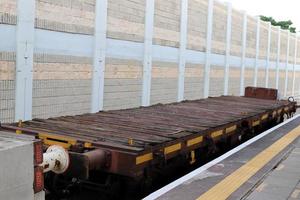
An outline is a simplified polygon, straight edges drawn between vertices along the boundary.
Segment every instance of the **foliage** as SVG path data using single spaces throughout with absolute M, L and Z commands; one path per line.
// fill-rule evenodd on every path
M 260 17 L 262 21 L 271 22 L 272 25 L 275 26 L 279 26 L 284 30 L 288 30 L 293 33 L 296 33 L 296 27 L 292 27 L 293 23 L 291 20 L 283 21 L 277 21 L 272 17 L 263 16 L 261 15 Z

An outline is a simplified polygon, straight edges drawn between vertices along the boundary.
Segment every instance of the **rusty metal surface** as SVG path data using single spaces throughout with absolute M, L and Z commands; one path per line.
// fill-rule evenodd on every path
M 111 162 L 106 158 L 110 157 L 107 155 L 108 153 L 100 149 L 96 149 L 91 151 L 90 151 L 83 154 L 84 155 L 88 158 L 89 164 L 89 169 L 92 170 L 99 170 L 105 166 L 108 165 L 106 164 Z
M 285 106 L 289 105 L 289 101 L 276 101 L 248 98 L 242 97 L 225 96 L 220 97 L 162 105 L 156 105 L 149 107 L 104 112 L 100 112 L 95 114 L 87 114 L 75 116 L 68 116 L 46 119 L 35 119 L 22 124 L 23 130 L 29 130 L 35 133 L 42 133 L 53 134 L 91 143 L 96 144 L 105 148 L 117 148 L 131 152 L 140 152 L 144 150 L 151 149 L 152 147 L 198 133 L 202 132 L 247 118 Z
M 263 99 L 276 100 L 278 97 L 278 90 L 276 89 L 267 88 L 251 87 L 246 87 L 245 92 L 245 97 L 256 98 Z

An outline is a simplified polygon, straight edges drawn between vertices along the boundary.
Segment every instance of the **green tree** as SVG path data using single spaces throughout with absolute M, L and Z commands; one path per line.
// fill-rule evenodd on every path
M 262 21 L 271 22 L 272 25 L 275 26 L 279 26 L 284 30 L 288 30 L 293 33 L 296 33 L 296 27 L 292 27 L 293 23 L 291 20 L 283 21 L 276 21 L 273 17 L 269 17 L 261 15 L 260 18 Z

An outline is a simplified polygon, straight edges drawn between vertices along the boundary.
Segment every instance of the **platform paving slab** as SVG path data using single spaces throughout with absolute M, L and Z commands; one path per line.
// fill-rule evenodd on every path
M 272 199 L 284 200 L 288 199 L 295 200 L 295 199 L 300 200 L 300 140 L 298 137 L 298 141 L 294 144 L 293 143 L 294 148 L 286 158 L 271 172 L 266 177 L 255 189 L 246 199 L 249 200 L 263 200 Z

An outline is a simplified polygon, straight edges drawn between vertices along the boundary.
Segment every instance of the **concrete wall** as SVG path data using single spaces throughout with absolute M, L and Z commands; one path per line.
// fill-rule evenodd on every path
M 0 181 L 0 199 L 7 200 L 16 200 L 20 199 L 25 200 L 33 200 L 34 198 L 33 184 L 34 180 L 33 152 L 33 143 L 26 140 L 14 138 L 4 133 L 0 132 L 0 158 L 1 162 L 0 169 L 1 178 Z M 22 162 L 19 160 L 22 159 Z
M 187 0 L 187 23 L 186 48 L 178 49 L 182 44 L 181 33 L 182 0 L 154 0 L 153 20 L 153 24 L 146 24 L 146 15 L 151 7 L 151 0 L 107 0 L 107 23 L 107 27 L 102 27 L 107 39 L 106 44 L 101 50 L 105 57 L 103 105 L 103 110 L 123 109 L 142 106 L 143 91 L 144 59 L 150 59 L 152 63 L 149 74 L 151 81 L 151 85 L 149 93 L 151 104 L 175 102 L 178 96 L 179 59 L 183 54 L 185 60 L 184 83 L 184 100 L 204 98 L 204 72 L 206 55 L 208 8 L 208 0 Z M 95 54 L 94 44 L 96 13 L 96 0 L 35 0 L 36 7 L 35 14 L 35 28 L 34 61 L 32 73 L 33 99 L 31 106 L 33 118 L 45 118 L 66 115 L 72 115 L 90 112 L 91 106 L 94 67 L 99 60 L 93 58 Z M 16 48 L 17 0 L 0 0 L 0 35 L 3 41 L 0 45 L 0 120 L 4 122 L 11 122 L 15 120 Z M 210 64 L 209 96 L 221 96 L 224 92 L 226 37 L 228 8 L 226 4 L 214 0 Z M 232 16 L 229 79 L 228 86 L 230 95 L 240 95 L 240 88 L 242 60 L 243 12 L 233 9 Z M 246 56 L 244 80 L 245 86 L 253 86 L 255 73 L 256 41 L 257 20 L 248 15 L 247 24 Z M 268 41 L 268 24 L 261 21 L 257 85 L 264 87 Z M 278 36 L 277 28 L 272 26 L 270 52 L 269 87 L 276 87 L 276 75 L 277 45 Z M 287 32 L 281 31 L 280 73 L 279 86 L 280 93 L 284 94 L 287 41 Z M 295 48 L 295 36 L 291 34 L 289 57 L 288 95 L 292 95 L 294 54 Z M 152 55 L 144 55 L 145 33 L 146 26 L 153 30 L 153 37 L 146 39 L 152 41 Z M 297 55 L 295 90 L 296 94 L 300 93 L 300 49 Z

